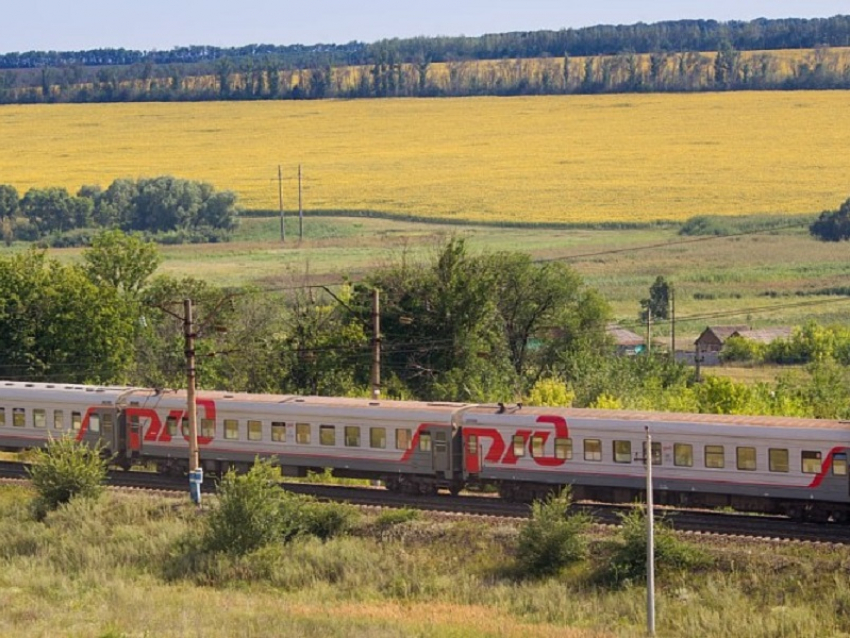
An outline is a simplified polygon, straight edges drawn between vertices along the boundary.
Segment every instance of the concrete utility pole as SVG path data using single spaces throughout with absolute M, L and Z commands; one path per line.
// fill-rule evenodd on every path
M 299 212 L 299 237 L 300 241 L 303 241 L 303 216 L 302 193 L 302 168 L 299 163 L 298 174 L 298 190 Z
M 282 186 L 282 170 L 279 164 L 278 169 L 279 200 L 280 228 L 281 241 L 285 243 L 285 224 L 283 207 Z
M 195 504 L 200 504 L 200 489 L 203 479 L 203 475 L 199 460 L 197 424 L 196 379 L 194 341 L 195 337 L 192 312 L 192 303 L 191 299 L 184 299 L 184 352 L 186 360 L 187 382 L 187 407 L 189 426 L 189 469 L 190 495 Z
M 380 399 L 380 392 L 381 378 L 380 374 L 381 356 L 380 313 L 380 306 L 379 291 L 376 287 L 373 291 L 372 316 L 373 340 L 372 338 L 373 350 L 373 358 L 371 374 L 372 394 L 373 401 Z
M 673 362 L 676 362 L 676 334 L 675 330 L 676 326 L 675 303 L 675 295 L 673 286 L 671 285 L 669 289 L 671 306 L 671 347 Z
M 652 326 L 652 312 L 651 307 L 647 307 L 647 324 L 646 329 L 647 333 L 646 342 L 647 354 L 651 354 L 652 342 L 651 330 Z
M 649 636 L 655 636 L 655 603 L 654 580 L 655 565 L 654 550 L 654 510 L 652 468 L 652 438 L 648 426 L 646 426 L 646 451 L 645 455 L 646 471 L 646 496 L 647 510 L 646 515 L 647 527 L 647 631 Z

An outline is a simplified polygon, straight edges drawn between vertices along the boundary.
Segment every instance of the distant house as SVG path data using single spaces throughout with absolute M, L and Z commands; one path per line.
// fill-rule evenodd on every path
M 615 343 L 617 354 L 627 356 L 640 354 L 646 350 L 645 338 L 631 331 L 616 324 L 609 324 L 606 328 L 607 333 L 612 337 Z
M 788 339 L 792 336 L 793 330 L 791 327 L 772 327 L 760 329 L 736 331 L 730 336 L 735 336 L 759 343 L 768 344 L 778 339 Z
M 749 326 L 723 326 L 707 327 L 694 342 L 698 351 L 702 353 L 719 353 L 727 340 L 735 334 L 749 331 Z

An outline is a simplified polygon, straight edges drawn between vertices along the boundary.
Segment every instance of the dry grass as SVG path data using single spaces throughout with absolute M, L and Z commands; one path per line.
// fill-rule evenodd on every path
M 296 205 L 295 169 L 299 162 L 305 166 L 305 207 L 340 211 L 367 210 L 435 218 L 513 222 L 644 222 L 661 219 L 678 220 L 704 213 L 816 212 L 846 200 L 849 171 L 843 157 L 850 142 L 850 107 L 846 92 L 765 92 L 679 95 L 623 95 L 514 98 L 420 99 L 295 102 L 3 106 L 0 112 L 4 141 L 0 162 L 1 180 L 20 189 L 61 185 L 73 191 L 88 183 L 107 185 L 115 178 L 168 174 L 211 182 L 218 188 L 235 190 L 250 209 L 277 209 L 277 165 L 282 164 L 286 173 L 285 206 L 291 211 Z

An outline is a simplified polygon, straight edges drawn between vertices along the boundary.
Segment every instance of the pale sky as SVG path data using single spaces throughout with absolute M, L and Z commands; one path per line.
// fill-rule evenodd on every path
M 142 50 L 166 50 L 185 45 L 241 46 L 251 44 L 298 44 L 372 42 L 383 38 L 444 35 L 480 35 L 486 33 L 579 27 L 597 24 L 626 24 L 683 19 L 747 20 L 759 17 L 826 17 L 850 13 L 849 0 L 559 0 L 435 0 L 414 2 L 403 0 L 207 0 L 11 0 L 3 9 L 3 34 L 0 38 L 0 53 L 40 50 L 83 50 L 108 47 Z

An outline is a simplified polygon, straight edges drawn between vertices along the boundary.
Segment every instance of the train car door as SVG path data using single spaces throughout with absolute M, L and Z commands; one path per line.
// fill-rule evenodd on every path
M 117 412 L 113 407 L 90 408 L 84 417 L 82 425 L 84 430 L 81 440 L 95 446 L 99 442 L 103 445 L 106 451 L 110 453 L 119 450 L 119 443 L 116 439 L 116 433 L 120 428 L 117 427 Z
M 420 434 L 420 451 L 426 451 L 430 446 L 430 452 L 431 470 L 436 474 L 442 473 L 444 477 L 448 477 L 452 470 L 452 436 L 451 427 L 432 425 L 424 429 Z
M 482 452 L 478 434 L 464 431 L 463 442 L 464 440 L 464 466 L 468 474 L 477 474 L 481 472 L 482 464 Z

